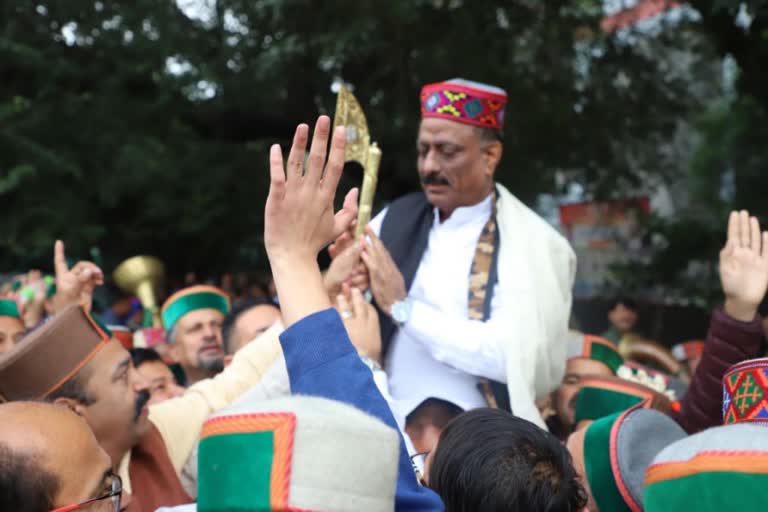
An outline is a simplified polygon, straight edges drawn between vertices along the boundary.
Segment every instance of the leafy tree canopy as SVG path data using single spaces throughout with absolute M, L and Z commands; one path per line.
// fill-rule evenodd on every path
M 66 239 L 72 256 L 87 256 L 90 248 L 98 247 L 108 268 L 124 257 L 141 253 L 159 254 L 176 274 L 193 269 L 205 272 L 265 266 L 260 242 L 263 205 L 267 189 L 266 151 L 273 141 L 287 142 L 296 124 L 333 111 L 335 100 L 329 86 L 337 76 L 352 84 L 366 110 L 372 135 L 384 150 L 378 197 L 381 203 L 416 187 L 414 138 L 418 124 L 418 92 L 422 84 L 459 76 L 504 86 L 510 95 L 504 157 L 498 178 L 529 203 L 540 193 L 560 193 L 571 183 L 580 183 L 591 197 L 618 197 L 643 191 L 662 182 L 689 174 L 693 196 L 724 210 L 734 201 L 765 211 L 755 192 L 764 184 L 765 118 L 768 107 L 768 1 L 743 2 L 744 8 L 715 0 L 690 2 L 699 14 L 650 31 L 601 31 L 602 0 L 565 1 L 415 0 L 316 2 L 308 0 L 50 1 L 19 0 L 0 3 L 0 202 L 4 211 L 0 242 L 1 268 L 47 265 L 54 238 Z M 663 150 L 688 121 L 703 134 L 692 162 Z M 733 92 L 724 90 L 720 68 L 725 55 L 734 61 L 737 75 Z M 726 172 L 735 175 L 735 197 L 723 199 L 716 193 Z M 346 188 L 358 183 L 360 174 L 352 169 L 344 180 Z

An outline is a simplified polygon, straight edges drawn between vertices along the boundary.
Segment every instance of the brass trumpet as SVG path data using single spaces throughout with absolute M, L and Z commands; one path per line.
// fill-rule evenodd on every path
M 345 126 L 347 139 L 345 154 L 345 162 L 357 162 L 363 167 L 364 177 L 359 202 L 359 209 L 356 227 L 356 236 L 362 235 L 372 215 L 373 201 L 377 183 L 379 167 L 382 153 L 378 146 L 375 142 L 371 143 L 366 117 L 359 102 L 353 94 L 343 83 L 339 83 L 339 89 L 334 120 L 334 129 L 339 126 Z
M 162 323 L 157 298 L 158 293 L 164 279 L 165 271 L 162 262 L 157 258 L 149 256 L 135 256 L 124 261 L 114 270 L 113 277 L 115 284 L 124 291 L 137 296 L 145 311 L 144 323 L 146 327 L 161 327 Z

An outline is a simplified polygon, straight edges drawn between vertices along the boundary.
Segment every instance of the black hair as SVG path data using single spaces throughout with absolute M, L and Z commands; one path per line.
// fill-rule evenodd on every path
M 162 358 L 157 351 L 151 348 L 134 348 L 129 350 L 132 360 L 134 368 L 139 368 L 143 364 L 149 362 L 159 362 L 164 364 Z
M 486 143 L 503 142 L 503 133 L 502 131 L 486 127 L 478 126 L 474 126 L 475 130 L 482 143 Z
M 429 486 L 442 497 L 446 512 L 502 511 L 509 512 L 577 512 L 587 504 L 587 495 L 579 480 L 568 451 L 557 438 L 533 424 L 499 409 L 481 408 L 464 413 L 451 422 L 442 432 L 429 472 Z
M 464 412 L 462 408 L 450 402 L 435 398 L 429 398 L 423 402 L 406 417 L 406 426 L 416 428 L 423 428 L 432 425 L 441 430 L 455 418 Z
M 58 491 L 60 483 L 57 477 L 41 466 L 36 456 L 15 451 L 6 444 L 0 442 L 0 510 L 34 512 L 47 512 L 54 508 L 54 498 Z
M 621 296 L 613 299 L 610 303 L 609 307 L 609 311 L 614 310 L 618 305 L 622 305 L 633 312 L 637 312 L 639 308 L 637 301 L 629 297 Z
M 108 295 L 109 300 L 111 304 L 120 300 L 128 299 L 133 297 L 134 295 L 120 288 L 117 284 L 112 281 L 107 281 L 106 288 Z
M 566 441 L 568 437 L 573 431 L 574 427 L 568 428 L 563 421 L 559 414 L 551 414 L 545 421 L 548 431 L 562 442 Z M 553 394 L 557 393 L 553 390 Z
M 231 337 L 236 323 L 241 314 L 255 307 L 266 305 L 271 306 L 279 310 L 279 307 L 271 300 L 267 298 L 249 298 L 235 304 L 228 315 L 225 318 L 222 325 L 223 347 L 226 353 L 230 353 L 229 348 L 231 344 Z

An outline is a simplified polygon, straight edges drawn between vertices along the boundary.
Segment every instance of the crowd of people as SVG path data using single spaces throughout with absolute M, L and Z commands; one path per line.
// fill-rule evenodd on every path
M 637 305 L 629 298 L 616 299 L 609 313 L 611 328 L 601 336 L 569 330 L 576 259 L 566 239 L 493 178 L 502 156 L 506 92 L 496 87 L 458 79 L 424 86 L 421 96 L 422 119 L 417 134 L 417 169 L 423 190 L 392 202 L 356 237 L 358 190 L 349 191 L 337 213 L 333 205 L 344 164 L 347 134 L 322 115 L 313 128 L 299 124 L 286 159 L 279 144 L 269 150 L 270 191 L 265 207 L 264 241 L 272 272 L 272 291 L 236 294 L 227 285 L 191 284 L 168 295 L 158 313 L 161 325 L 144 325 L 151 316 L 132 294 L 117 290 L 102 268 L 87 260 L 68 266 L 63 242 L 55 240 L 52 275 L 34 271 L 10 278 L 0 289 L 0 510 L 37 512 L 91 510 L 143 512 L 303 510 L 330 511 L 620 511 L 737 510 L 768 500 L 768 358 L 764 358 L 768 324 L 757 312 L 768 291 L 768 234 L 748 211 L 733 212 L 724 224 L 724 246 L 719 259 L 724 304 L 713 311 L 707 339 L 687 342 L 671 350 L 636 339 Z M 115 291 L 110 308 L 97 312 L 93 293 L 103 285 Z M 327 249 L 332 261 L 322 273 L 317 255 Z

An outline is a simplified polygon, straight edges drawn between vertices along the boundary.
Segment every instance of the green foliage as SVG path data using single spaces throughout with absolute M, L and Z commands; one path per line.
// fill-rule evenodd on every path
M 606 292 L 613 295 L 632 294 L 668 303 L 692 305 L 709 309 L 722 300 L 716 262 L 717 255 L 723 243 L 724 224 L 720 221 L 712 225 L 698 217 L 685 215 L 671 220 L 652 216 L 646 227 L 653 247 L 651 256 L 645 261 L 616 265 L 613 269 L 613 278 L 606 288 Z
M 261 244 L 263 204 L 267 189 L 266 151 L 273 141 L 288 142 L 295 124 L 332 111 L 335 101 L 329 86 L 336 76 L 352 83 L 367 112 L 372 135 L 384 150 L 378 198 L 380 204 L 416 187 L 414 139 L 418 123 L 418 91 L 424 83 L 460 76 L 505 86 L 510 95 L 504 159 L 498 178 L 529 203 L 541 192 L 556 193 L 570 182 L 578 182 L 597 197 L 618 197 L 637 191 L 650 176 L 662 179 L 685 172 L 684 163 L 660 158 L 659 147 L 674 136 L 678 121 L 702 109 L 701 99 L 689 93 L 692 76 L 670 72 L 670 59 L 659 57 L 689 51 L 694 70 L 711 65 L 723 47 L 708 24 L 682 23 L 657 35 L 636 34 L 634 41 L 600 31 L 601 2 L 597 0 L 565 1 L 417 0 L 316 2 L 308 0 L 179 0 L 181 7 L 198 4 L 195 12 L 179 8 L 176 2 L 96 0 L 20 0 L 0 4 L 0 193 L 5 221 L 0 236 L 0 268 L 48 265 L 53 239 L 65 239 L 73 257 L 87 255 L 90 247 L 100 247 L 107 267 L 130 255 L 147 252 L 161 256 L 175 275 L 193 269 L 204 274 L 224 269 L 265 266 Z M 700 167 L 716 167 L 716 156 L 699 155 Z M 361 175 L 351 169 L 342 187 L 357 185 Z M 744 134 L 756 120 L 747 119 Z M 754 97 L 764 107 L 765 97 Z

